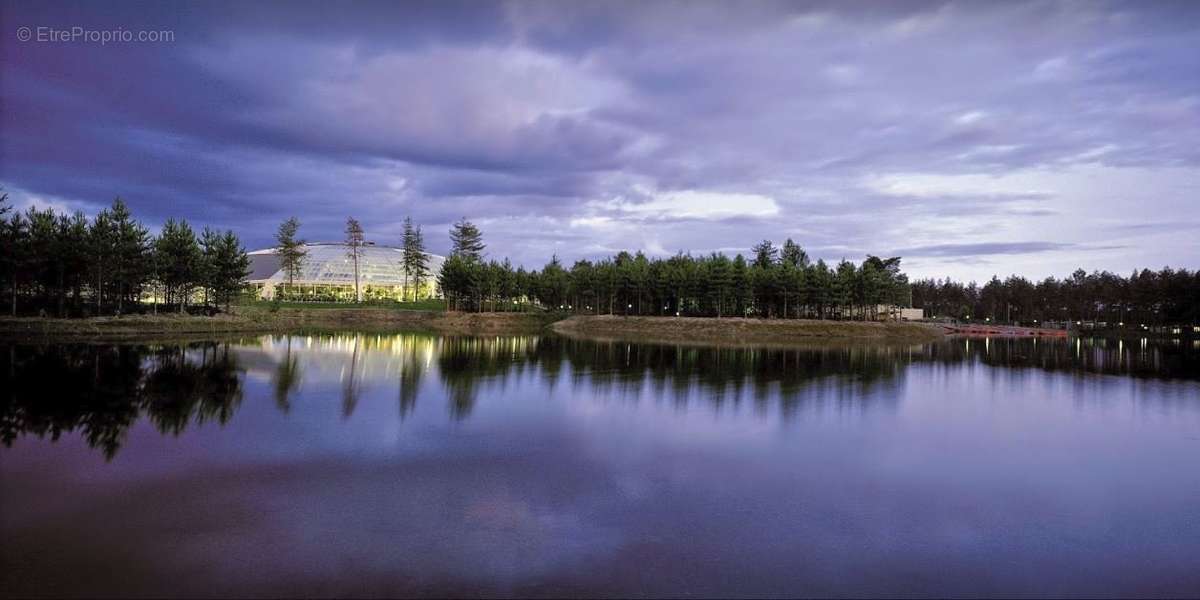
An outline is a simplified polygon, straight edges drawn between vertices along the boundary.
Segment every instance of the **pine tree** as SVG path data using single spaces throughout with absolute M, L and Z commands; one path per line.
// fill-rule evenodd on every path
M 352 259 L 354 271 L 354 278 L 356 302 L 362 303 L 362 292 L 360 282 L 360 260 L 363 254 L 363 248 L 365 244 L 364 232 L 358 221 L 352 217 L 348 217 L 345 231 L 346 235 L 347 257 Z
M 69 219 L 64 215 L 62 219 L 60 249 L 64 253 L 65 275 L 65 288 L 69 288 L 72 293 L 72 313 L 79 313 L 82 297 L 82 287 L 86 280 L 89 263 L 88 246 L 88 221 L 82 212 L 78 211 Z
M 414 226 L 410 217 L 406 217 L 404 222 L 403 245 L 403 261 L 405 272 L 405 288 L 407 291 L 411 280 L 414 302 L 417 298 L 417 294 L 429 272 L 428 265 L 428 256 L 425 252 L 422 232 L 420 226 Z
M 830 297 L 831 304 L 843 310 L 838 312 L 840 316 L 854 316 L 855 289 L 857 286 L 858 272 L 854 264 L 843 259 L 838 265 L 833 275 Z
M 186 221 L 169 219 L 164 224 L 161 234 L 155 242 L 155 259 L 157 263 L 159 277 L 166 289 L 168 302 L 177 302 L 182 314 L 195 286 L 199 283 L 200 277 L 199 269 L 201 260 L 201 250 L 193 231 Z
M 118 197 L 114 201 L 110 211 L 112 239 L 112 250 L 111 279 L 116 288 L 117 298 L 117 313 L 123 312 L 125 300 L 136 302 L 140 297 L 142 287 L 149 275 L 148 261 L 150 250 L 150 234 L 142 224 L 133 219 L 132 215 L 125 203 Z
M 28 246 L 28 228 L 26 223 L 19 212 L 14 212 L 4 225 L 2 253 L 0 257 L 10 289 L 11 297 L 10 312 L 11 316 L 17 316 L 19 289 L 29 255 Z
M 91 281 L 93 285 L 92 293 L 97 316 L 102 312 L 106 292 L 112 279 L 112 266 L 115 261 L 116 243 L 116 234 L 109 210 L 105 209 L 100 212 L 93 218 L 89 231 L 89 246 L 92 259 L 92 276 Z
M 458 255 L 471 262 L 480 262 L 483 257 L 483 250 L 487 247 L 482 241 L 482 235 L 479 229 L 472 223 L 463 218 L 452 226 L 450 233 L 452 244 L 451 255 Z
M 218 285 L 217 258 L 221 236 L 217 232 L 206 226 L 200 237 L 200 245 L 201 249 L 200 260 L 198 264 L 198 277 L 203 293 L 205 306 L 208 306 L 210 299 L 215 298 Z
M 714 252 L 707 262 L 707 269 L 706 279 L 708 283 L 708 294 L 712 300 L 717 318 L 722 317 L 727 299 L 732 295 L 732 286 L 733 280 L 732 265 L 726 256 Z
M 540 276 L 539 299 L 543 305 L 552 310 L 559 310 L 565 308 L 569 282 L 568 274 L 562 267 L 556 255 L 554 255 L 551 260 L 543 269 Z
M 461 310 L 463 299 L 468 297 L 473 287 L 472 280 L 472 263 L 460 255 L 452 254 L 446 260 L 439 275 L 438 283 L 447 302 L 447 309 L 452 310 Z
M 53 210 L 39 210 L 35 207 L 30 207 L 27 212 L 29 253 L 25 269 L 37 295 L 38 303 L 43 307 L 47 305 L 56 281 L 56 264 L 59 258 L 55 254 L 57 224 Z
M 778 251 L 769 240 L 764 240 L 753 247 L 752 251 L 755 257 L 752 266 L 762 269 L 768 268 L 775 264 Z
M 250 271 L 250 259 L 237 236 L 231 230 L 227 230 L 224 234 L 220 236 L 216 244 L 216 250 L 213 261 L 213 277 L 212 281 L 216 303 L 224 303 L 227 312 L 232 299 L 244 286 Z
M 792 239 L 788 238 L 784 244 L 780 256 L 780 262 L 795 268 L 804 268 L 808 266 L 809 260 L 805 251 L 797 244 Z
M 297 238 L 300 223 L 296 217 L 292 217 L 280 224 L 276 237 L 277 246 L 276 254 L 279 258 L 281 270 L 286 274 L 288 281 L 289 294 L 296 278 L 300 275 L 307 259 L 307 252 L 304 240 Z
M 774 313 L 775 298 L 779 287 L 778 275 L 776 271 L 778 267 L 777 259 L 778 251 L 769 240 L 764 240 L 752 248 L 755 258 L 752 265 L 751 274 L 751 283 L 754 291 L 756 308 L 760 316 L 772 317 Z

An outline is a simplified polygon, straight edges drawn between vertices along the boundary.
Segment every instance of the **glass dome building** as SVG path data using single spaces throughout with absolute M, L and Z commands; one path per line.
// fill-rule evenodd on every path
M 249 283 L 263 299 L 279 298 L 296 301 L 355 301 L 355 275 L 353 259 L 349 255 L 347 245 L 340 243 L 312 243 L 304 245 L 307 255 L 299 272 L 289 286 L 287 273 L 283 271 L 275 248 L 258 250 L 247 253 L 252 261 Z M 436 282 L 444 262 L 444 257 L 426 253 L 428 273 L 417 290 L 413 281 L 406 277 L 402 248 L 375 245 L 369 241 L 361 250 L 359 261 L 359 282 L 364 300 L 395 299 L 428 298 L 437 295 Z

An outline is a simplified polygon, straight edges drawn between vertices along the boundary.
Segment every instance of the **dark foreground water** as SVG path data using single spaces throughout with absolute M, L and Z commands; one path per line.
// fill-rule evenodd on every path
M 271 337 L 202 344 L 0 346 L 0 589 L 4 595 L 304 595 L 606 595 L 737 596 L 992 595 L 1085 596 L 1200 595 L 1200 364 L 1194 343 L 958 339 L 924 347 L 751 350 L 576 342 L 549 338 L 459 338 L 407 336 Z

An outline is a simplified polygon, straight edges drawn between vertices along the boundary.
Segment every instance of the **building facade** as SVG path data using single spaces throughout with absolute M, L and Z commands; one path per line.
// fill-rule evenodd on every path
M 281 269 L 280 261 L 275 248 L 258 250 L 247 253 L 251 260 L 251 272 L 248 282 L 262 299 L 321 302 L 355 302 L 355 269 L 349 246 L 342 243 L 311 243 L 304 246 L 306 257 L 297 275 L 289 282 L 288 274 Z M 362 290 L 363 300 L 406 300 L 430 298 L 438 295 L 437 282 L 445 257 L 426 253 L 428 272 L 419 285 L 405 272 L 402 249 L 368 243 L 360 248 L 358 283 Z

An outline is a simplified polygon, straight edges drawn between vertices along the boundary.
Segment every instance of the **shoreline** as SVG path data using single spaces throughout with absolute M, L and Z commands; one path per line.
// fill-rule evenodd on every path
M 353 332 L 372 333 L 410 332 L 470 335 L 516 335 L 541 333 L 552 319 L 549 315 L 534 313 L 450 313 L 439 311 L 398 310 L 382 308 L 307 309 L 285 308 L 277 310 L 239 308 L 232 313 L 210 317 L 171 314 L 71 319 L 27 317 L 0 317 L 0 340 L 21 342 L 88 341 L 114 341 L 184 337 Z
M 573 316 L 550 324 L 550 330 L 566 337 L 604 341 L 622 341 L 647 343 L 730 346 L 793 346 L 818 343 L 872 343 L 917 344 L 935 341 L 945 336 L 941 328 L 920 323 L 764 319 L 687 317 L 600 316 Z
M 276 311 L 242 307 L 232 313 L 209 317 L 168 314 L 72 319 L 25 317 L 0 317 L 0 340 L 12 342 L 101 342 L 282 334 L 355 332 L 374 333 L 414 332 L 453 335 L 512 335 L 555 334 L 577 339 L 655 343 L 734 346 L 791 346 L 818 343 L 886 343 L 917 344 L 941 339 L 945 332 L 939 327 L 915 323 L 800 320 L 770 320 L 739 318 L 599 316 L 543 313 L 471 313 L 370 308 L 320 309 L 283 308 Z

